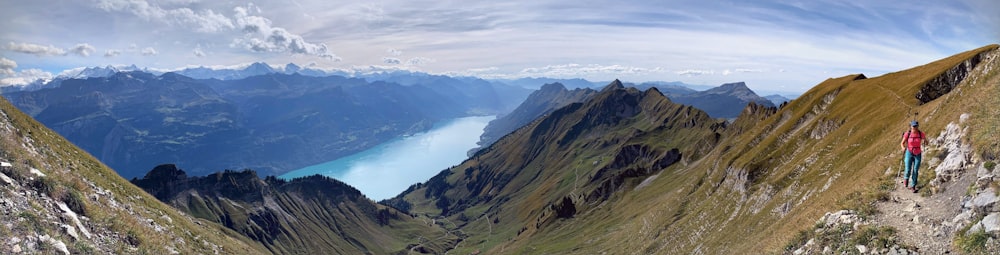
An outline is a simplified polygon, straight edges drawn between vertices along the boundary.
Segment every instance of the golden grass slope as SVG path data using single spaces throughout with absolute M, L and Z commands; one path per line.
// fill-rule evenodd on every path
M 777 251 L 797 231 L 809 228 L 823 213 L 851 205 L 844 198 L 876 184 L 888 169 L 899 165 L 898 136 L 906 130 L 912 112 L 917 112 L 923 131 L 936 135 L 948 122 L 957 121 L 961 113 L 973 113 L 974 124 L 996 116 L 987 113 L 990 106 L 978 104 L 984 99 L 996 101 L 996 83 L 971 84 L 973 80 L 987 81 L 990 74 L 975 73 L 954 92 L 921 106 L 913 95 L 930 80 L 975 55 L 998 50 L 995 44 L 907 70 L 867 79 L 854 75 L 826 80 L 763 121 L 745 134 L 728 138 L 707 157 L 688 167 L 678 166 L 677 174 L 666 176 L 668 170 L 644 189 L 627 195 L 608 210 L 588 217 L 575 219 L 579 224 L 567 223 L 565 228 L 535 238 L 525 239 L 520 247 L 530 247 L 552 241 L 544 236 L 558 236 L 554 232 L 593 233 L 572 238 L 582 253 L 596 252 L 685 254 L 690 253 L 722 254 L 755 251 Z M 582 222 L 606 220 L 613 217 L 619 223 L 606 232 L 592 229 Z M 971 142 L 982 150 L 995 143 L 995 139 L 982 135 Z M 989 124 L 979 124 L 980 128 L 990 128 Z
M 641 113 L 621 120 L 590 125 L 570 140 L 564 139 L 578 123 L 591 121 L 603 111 L 632 111 L 629 97 L 615 98 L 607 89 L 590 101 L 565 107 L 505 137 L 483 153 L 441 174 L 436 185 L 427 184 L 404 196 L 413 203 L 413 212 L 434 217 L 441 213 L 434 205 L 442 199 L 424 193 L 431 187 L 447 187 L 439 193 L 457 203 L 470 204 L 470 199 L 489 197 L 441 217 L 469 236 L 453 251 L 458 253 L 523 254 L 728 254 L 778 252 L 798 231 L 810 228 L 823 213 L 847 207 L 871 207 L 863 192 L 887 178 L 886 171 L 900 164 L 899 138 L 916 111 L 924 132 L 935 134 L 963 113 L 972 113 L 972 143 L 983 154 L 995 151 L 996 109 L 979 103 L 996 99 L 995 71 L 984 73 L 980 64 L 953 92 L 921 105 L 914 95 L 930 81 L 974 56 L 998 50 L 995 44 L 910 69 L 870 79 L 860 74 L 828 79 L 776 111 L 750 106 L 738 120 L 721 130 L 715 122 L 689 117 L 705 113 L 675 106 L 655 107 L 642 103 Z M 587 201 L 584 194 L 599 189 L 600 183 L 584 182 L 602 168 L 609 166 L 622 147 L 641 146 L 658 150 L 678 149 L 683 153 L 682 161 L 648 175 L 627 179 L 610 198 L 599 201 Z M 511 182 L 471 196 L 463 190 L 487 177 Z M 567 197 L 574 202 L 576 213 L 567 218 L 551 216 Z M 617 166 L 616 171 L 647 168 L 651 165 L 640 157 L 636 162 Z M 693 119 L 694 128 L 676 128 Z M 476 173 L 492 168 L 489 177 Z

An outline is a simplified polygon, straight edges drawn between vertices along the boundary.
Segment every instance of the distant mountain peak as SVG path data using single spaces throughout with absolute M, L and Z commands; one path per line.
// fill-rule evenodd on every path
M 552 83 L 548 83 L 543 85 L 539 90 L 541 91 L 550 92 L 554 92 L 563 91 L 567 90 L 565 86 L 562 83 L 556 82 Z
M 296 73 L 297 72 L 302 69 L 301 67 L 293 63 L 288 63 L 284 68 L 284 72 L 288 74 Z
M 625 89 L 623 84 L 620 80 L 616 79 L 610 83 L 601 90 L 603 92 L 609 90 Z

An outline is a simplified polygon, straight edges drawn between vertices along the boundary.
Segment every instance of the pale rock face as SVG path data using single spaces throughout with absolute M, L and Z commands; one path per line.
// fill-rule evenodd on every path
M 966 132 L 966 129 L 962 128 L 957 124 L 950 122 L 937 138 L 931 140 L 932 144 L 940 146 L 947 155 L 934 170 L 936 174 L 935 178 L 931 182 L 931 186 L 939 187 L 944 183 L 950 181 L 960 174 L 971 162 L 972 149 L 969 144 L 963 143 L 962 138 Z M 926 154 L 924 158 L 929 158 Z

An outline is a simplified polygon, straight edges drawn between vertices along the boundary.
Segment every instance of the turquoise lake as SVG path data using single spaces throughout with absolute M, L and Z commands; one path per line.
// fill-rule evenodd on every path
M 369 198 L 377 201 L 395 196 L 413 184 L 427 180 L 443 170 L 460 163 L 466 159 L 468 150 L 476 147 L 484 128 L 496 116 L 476 116 L 459 118 L 440 123 L 429 131 L 395 139 L 358 153 L 327 162 L 295 170 L 279 176 L 287 180 L 298 177 L 319 174 L 335 178 L 358 189 Z

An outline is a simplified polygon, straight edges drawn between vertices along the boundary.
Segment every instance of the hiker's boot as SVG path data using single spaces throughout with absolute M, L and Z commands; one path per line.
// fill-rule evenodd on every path
M 904 179 L 903 181 L 904 187 L 909 187 L 908 183 L 908 179 Z

